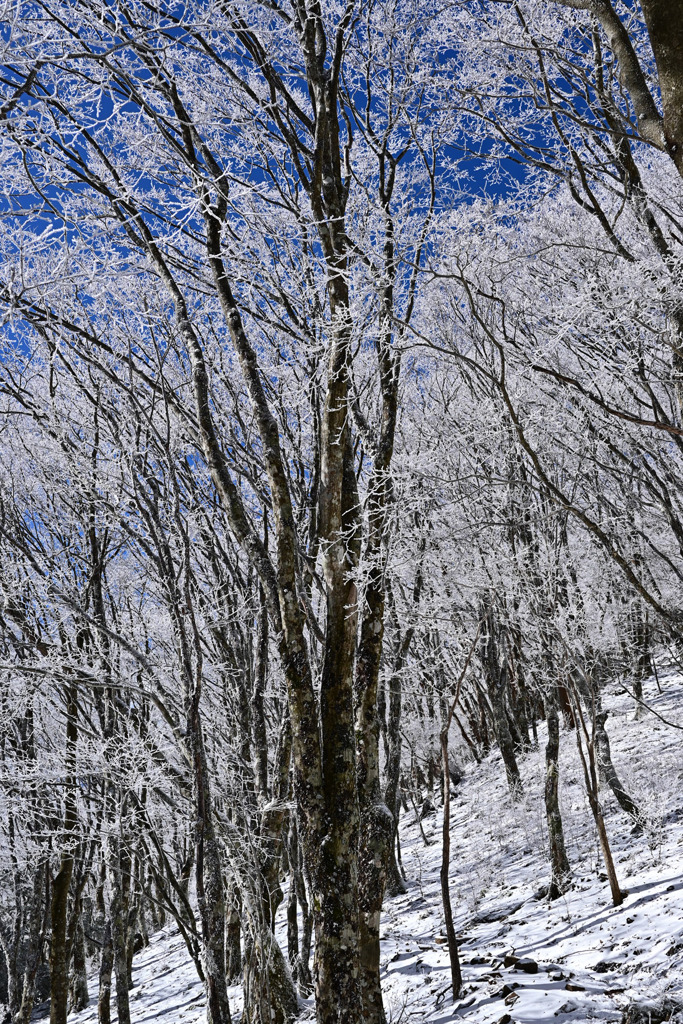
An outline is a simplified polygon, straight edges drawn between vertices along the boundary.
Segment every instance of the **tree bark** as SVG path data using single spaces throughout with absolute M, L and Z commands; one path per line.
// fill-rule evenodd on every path
M 226 926 L 226 970 L 228 983 L 234 983 L 241 977 L 243 963 L 242 961 L 240 903 L 237 885 L 233 882 L 229 890 Z
M 599 772 L 601 776 L 612 791 L 620 806 L 633 820 L 638 827 L 642 821 L 641 813 L 637 805 L 625 789 L 612 762 L 609 738 L 605 726 L 608 713 L 601 709 L 596 711 L 596 728 L 595 732 L 598 764 Z
M 203 960 L 208 1024 L 230 1024 L 231 1020 L 227 990 L 225 951 L 225 897 L 219 846 L 215 832 L 205 752 L 198 706 L 199 686 L 192 697 L 188 719 L 193 771 L 193 793 L 195 805 L 195 876 L 198 905 L 202 931 Z
M 67 921 L 68 895 L 73 869 L 73 856 L 69 853 L 62 853 L 59 870 L 53 880 L 51 907 L 50 976 L 51 981 L 50 996 L 50 1024 L 66 1024 L 68 1009 L 68 997 L 69 987 L 68 980 L 69 958 L 67 946 Z
M 546 695 L 546 716 L 548 732 L 548 739 L 546 747 L 546 765 L 545 802 L 548 830 L 551 870 L 551 879 L 548 891 L 548 899 L 553 900 L 565 893 L 570 885 L 570 867 L 566 852 L 561 814 L 559 804 L 558 784 L 559 780 L 559 751 L 560 741 L 559 718 L 555 695 L 551 692 Z
M 481 621 L 485 623 L 485 631 L 483 635 L 481 659 L 485 669 L 496 737 L 504 764 L 511 796 L 514 802 L 522 796 L 523 789 L 505 706 L 505 690 L 507 669 L 505 665 L 501 666 L 495 637 L 495 619 L 491 604 L 482 612 Z
M 87 969 L 85 945 L 85 937 L 81 917 L 79 913 L 73 941 L 72 950 L 71 977 L 69 1003 L 71 1012 L 79 1012 L 87 1007 L 89 1003 L 89 997 L 87 979 Z
M 290 961 L 301 995 L 305 997 L 310 993 L 312 982 L 309 964 L 311 948 L 313 919 L 307 895 L 304 868 L 300 854 L 298 830 L 295 817 L 293 813 L 290 817 L 290 827 L 288 841 L 288 856 L 291 874 L 291 881 L 302 916 L 302 925 L 298 947 L 295 952 L 292 944 L 290 951 Z
M 108 869 L 111 890 L 110 911 L 113 967 L 115 979 L 118 1024 L 130 1024 L 129 984 L 127 945 L 127 908 L 128 900 L 126 890 L 125 853 L 123 858 L 119 839 L 110 841 L 110 853 Z
M 69 972 L 69 950 L 67 941 L 68 899 L 74 865 L 74 856 L 70 848 L 77 825 L 77 812 L 74 777 L 77 736 L 77 696 L 75 684 L 69 684 L 66 694 L 66 730 L 65 781 L 66 785 L 64 819 L 64 849 L 61 855 L 59 869 L 53 881 L 51 905 L 50 980 L 50 1024 L 66 1024 L 68 1009 Z
M 264 703 L 268 661 L 268 610 L 263 587 L 259 585 L 258 633 L 256 647 L 256 663 L 254 673 L 252 708 L 253 745 L 257 791 L 264 802 L 267 798 L 268 784 L 268 753 Z
M 683 178 L 683 20 L 679 6 L 669 0 L 640 0 L 656 62 L 664 116 L 663 128 L 666 147 L 679 172 Z
M 34 872 L 30 903 L 28 910 L 28 939 L 26 951 L 23 981 L 20 1004 L 15 1016 L 15 1024 L 29 1024 L 34 1004 L 36 977 L 41 958 L 41 949 L 43 912 L 47 865 L 46 861 L 40 859 L 35 867 Z
M 460 994 L 462 987 L 462 976 L 456 935 L 454 927 L 449 885 L 450 845 L 450 776 L 448 754 L 448 730 L 449 718 L 448 723 L 441 731 L 441 745 L 443 772 L 443 818 L 442 841 L 442 858 L 440 872 L 440 881 L 451 973 L 452 997 L 454 1003 Z
M 264 929 L 259 933 L 255 945 L 259 948 L 254 948 L 249 951 L 247 972 L 248 978 L 245 994 L 245 1017 L 247 1024 L 287 1024 L 298 1015 L 298 1001 L 290 970 L 287 961 L 270 929 Z
M 385 802 L 393 816 L 393 822 L 391 842 L 387 863 L 387 891 L 392 897 L 406 892 L 406 886 L 398 866 L 395 853 L 400 811 L 399 793 L 402 741 L 400 726 L 402 706 L 402 683 L 400 670 L 392 673 L 389 685 L 389 709 L 387 727 L 387 750 Z
M 595 736 L 596 730 L 596 715 L 594 707 L 593 714 L 592 732 L 588 731 L 577 695 L 574 710 L 578 718 L 576 730 L 576 741 L 583 770 L 589 804 L 594 818 L 607 873 L 614 907 L 623 904 L 624 894 L 620 888 L 608 838 L 599 797 L 599 791 Z M 587 760 L 583 748 L 581 733 L 585 736 L 588 756 Z
M 111 917 L 107 917 L 105 924 L 99 972 L 98 1013 L 98 1024 L 111 1024 L 111 989 L 114 958 Z
M 448 747 L 448 736 L 451 722 L 460 697 L 461 687 L 477 645 L 481 629 L 480 623 L 456 685 L 455 695 L 444 716 L 440 736 L 443 794 L 442 858 L 440 872 L 440 881 L 446 931 L 448 943 L 451 972 L 452 996 L 454 1002 L 460 994 L 462 987 L 462 976 L 456 935 L 453 920 L 449 883 L 450 851 L 450 788 L 451 780 Z

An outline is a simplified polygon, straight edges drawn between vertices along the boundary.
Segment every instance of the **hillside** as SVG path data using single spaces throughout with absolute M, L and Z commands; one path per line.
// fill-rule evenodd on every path
M 441 812 L 424 819 L 425 844 L 411 812 L 401 823 L 403 862 L 408 878 L 408 894 L 388 901 L 383 918 L 383 985 L 388 1022 L 441 1024 L 456 1019 L 486 1024 L 502 1021 L 528 1024 L 560 1018 L 575 1024 L 591 1020 L 618 1021 L 628 1004 L 683 999 L 683 761 L 680 731 L 646 714 L 636 721 L 631 698 L 614 689 L 605 696 L 613 758 L 624 783 L 641 805 L 646 821 L 642 834 L 634 836 L 631 823 L 610 795 L 603 795 L 608 830 L 622 889 L 629 891 L 622 907 L 613 909 L 601 863 L 572 732 L 562 732 L 560 793 L 564 824 L 575 885 L 566 896 L 550 904 L 536 895 L 547 876 L 542 784 L 543 732 L 539 731 L 539 746 L 523 760 L 524 799 L 512 806 L 497 750 L 481 765 L 469 764 L 452 800 L 451 891 L 463 962 L 464 996 L 454 1007 L 450 998 L 448 956 L 443 940 L 439 879 Z M 153 937 L 150 946 L 135 957 L 131 1007 L 134 1024 L 190 1024 L 204 1019 L 203 991 L 180 937 L 169 928 Z M 645 698 L 654 711 L 669 721 L 683 724 L 683 679 L 675 674 L 660 674 L 661 695 L 653 679 L 645 684 Z M 504 965 L 505 955 L 534 960 L 539 970 L 531 974 Z M 87 1011 L 69 1018 L 73 1024 L 89 1024 L 97 1020 L 95 998 Z M 237 985 L 230 990 L 232 1016 L 239 1020 L 242 992 Z M 303 1005 L 302 1018 L 313 1017 L 312 1005 Z

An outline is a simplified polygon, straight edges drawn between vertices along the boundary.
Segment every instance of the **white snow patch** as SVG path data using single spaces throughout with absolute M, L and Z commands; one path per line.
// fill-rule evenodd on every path
M 520 760 L 526 795 L 519 804 L 511 804 L 499 754 L 495 750 L 482 766 L 470 764 L 451 801 L 451 895 L 461 949 L 465 988 L 455 1007 L 452 1002 L 447 947 L 438 941 L 443 925 L 439 880 L 441 812 L 422 822 L 431 844 L 425 847 L 411 812 L 400 824 L 403 861 L 408 877 L 408 894 L 387 901 L 382 920 L 382 977 L 388 1022 L 441 1024 L 462 1019 L 477 1024 L 493 1024 L 507 1014 L 518 1024 L 536 1024 L 558 1018 L 558 1022 L 617 1021 L 628 1002 L 683 996 L 683 736 L 648 713 L 636 721 L 632 700 L 615 686 L 605 696 L 613 761 L 624 783 L 648 818 L 642 835 L 632 835 L 632 824 L 608 791 L 601 794 L 620 885 L 629 892 L 622 908 L 613 908 L 586 797 L 573 732 L 562 731 L 560 792 L 567 847 L 575 884 L 570 893 L 551 904 L 533 895 L 549 876 L 543 796 L 544 774 L 544 730 L 539 728 L 539 747 Z M 204 1021 L 203 989 L 180 935 L 169 929 L 158 933 L 134 961 L 134 989 L 130 992 L 132 1024 Z M 678 674 L 660 675 L 661 695 L 653 679 L 645 684 L 645 698 L 660 715 L 683 726 L 683 680 Z M 537 961 L 538 974 L 526 974 L 503 966 L 503 955 L 511 952 Z M 91 1007 L 70 1019 L 71 1024 L 95 1024 L 97 981 L 91 978 Z M 230 988 L 232 1018 L 240 1019 L 242 998 L 240 985 Z M 507 1004 L 500 992 L 505 985 L 518 986 Z M 277 934 L 286 949 L 283 920 Z M 313 1015 L 310 1000 L 302 1018 Z

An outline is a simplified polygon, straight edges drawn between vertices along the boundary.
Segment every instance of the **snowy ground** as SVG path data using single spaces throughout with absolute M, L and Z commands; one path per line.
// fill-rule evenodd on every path
M 425 845 L 411 813 L 401 823 L 403 861 L 408 877 L 408 894 L 388 902 L 383 918 L 383 981 L 388 1021 L 440 1023 L 462 1019 L 473 1024 L 531 1024 L 556 1018 L 575 1024 L 590 1020 L 618 1021 L 627 1002 L 668 997 L 683 999 L 683 734 L 648 714 L 636 722 L 631 699 L 614 691 L 604 702 L 611 712 L 607 722 L 615 767 L 648 819 L 642 835 L 631 835 L 632 824 L 609 795 L 603 794 L 607 825 L 621 887 L 629 892 L 622 907 L 613 909 L 584 789 L 573 733 L 561 734 L 561 805 L 575 888 L 552 905 L 533 896 L 548 877 L 543 799 L 544 741 L 521 762 L 526 794 L 521 804 L 510 805 L 499 753 L 492 754 L 482 766 L 469 765 L 452 801 L 451 894 L 461 948 L 465 991 L 455 1007 L 450 999 L 448 953 L 443 941 L 439 878 L 441 815 L 434 815 L 423 823 L 430 845 Z M 155 935 L 150 946 L 135 957 L 131 1005 L 133 1024 L 142 1024 L 163 1018 L 165 1024 L 204 1020 L 203 992 L 181 938 L 170 930 Z M 653 680 L 644 687 L 647 700 L 662 717 L 683 726 L 683 679 L 660 674 L 661 696 Z M 537 961 L 538 973 L 528 974 L 504 966 L 503 957 L 510 952 Z M 72 1018 L 73 1024 L 96 1023 L 96 985 L 93 978 L 91 1008 Z M 239 1018 L 242 994 L 237 986 L 230 991 L 233 1014 Z

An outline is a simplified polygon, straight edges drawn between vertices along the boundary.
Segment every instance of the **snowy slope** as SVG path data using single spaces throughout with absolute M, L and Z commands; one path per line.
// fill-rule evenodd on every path
M 631 835 L 632 824 L 610 795 L 603 794 L 607 825 L 621 887 L 630 893 L 621 908 L 612 908 L 608 883 L 599 877 L 602 873 L 596 835 L 585 794 L 573 733 L 561 733 L 561 806 L 575 886 L 566 896 L 550 904 L 533 896 L 548 876 L 543 808 L 543 734 L 539 735 L 540 749 L 529 754 L 522 767 L 527 795 L 515 808 L 509 803 L 500 755 L 494 754 L 483 767 L 471 766 L 452 809 L 451 894 L 461 941 L 465 990 L 455 1015 L 482 1024 L 499 1020 L 505 1013 L 522 1024 L 560 1016 L 577 1022 L 592 1019 L 617 1020 L 628 1001 L 683 996 L 683 735 L 649 716 L 634 722 L 633 701 L 627 696 L 612 696 L 604 702 L 611 712 L 607 722 L 615 767 L 649 819 L 643 835 Z M 404 838 L 404 862 L 414 881 L 407 896 L 392 901 L 385 916 L 386 1002 L 392 1018 L 436 1022 L 453 1020 L 447 951 L 434 941 L 441 929 L 439 867 L 441 821 L 437 818 L 429 827 L 435 843 L 426 849 L 415 827 Z M 683 725 L 683 688 L 680 678 L 666 678 L 659 696 L 654 681 L 645 688 L 649 704 L 664 717 Z M 503 955 L 510 952 L 536 960 L 539 972 L 533 976 L 502 966 Z M 519 984 L 506 1001 L 501 990 Z
M 461 947 L 465 993 L 454 1007 L 450 997 L 448 951 L 440 941 L 443 922 L 439 882 L 441 816 L 434 815 L 423 823 L 430 845 L 425 846 L 412 814 L 401 822 L 403 861 L 408 877 L 408 894 L 388 901 L 383 918 L 383 980 L 388 1021 L 438 1023 L 461 1019 L 482 1024 L 514 1022 L 618 1020 L 626 1003 L 667 996 L 683 999 L 683 734 L 648 714 L 636 722 L 630 697 L 613 693 L 605 696 L 614 766 L 648 818 L 642 835 L 631 835 L 632 824 L 609 794 L 603 793 L 607 825 L 621 887 L 630 893 L 621 908 L 613 909 L 585 793 L 573 733 L 561 732 L 561 806 L 575 887 L 555 903 L 533 898 L 540 885 L 548 880 L 543 802 L 544 735 L 539 730 L 539 747 L 521 761 L 526 795 L 519 805 L 510 804 L 500 756 L 495 751 L 482 766 L 469 765 L 452 801 L 451 894 Z M 170 930 L 158 934 L 135 959 L 131 1004 L 133 1024 L 191 1022 L 204 1019 L 202 989 L 181 938 Z M 660 676 L 661 696 L 653 680 L 645 685 L 645 698 L 662 717 L 683 725 L 683 681 L 678 675 Z M 529 974 L 503 966 L 505 953 L 535 959 L 539 973 Z M 74 1024 L 96 1022 L 96 984 L 93 978 L 91 1008 L 71 1018 Z M 239 985 L 229 991 L 235 1018 L 242 1011 Z M 303 1019 L 313 1014 L 310 1003 L 304 1007 Z

